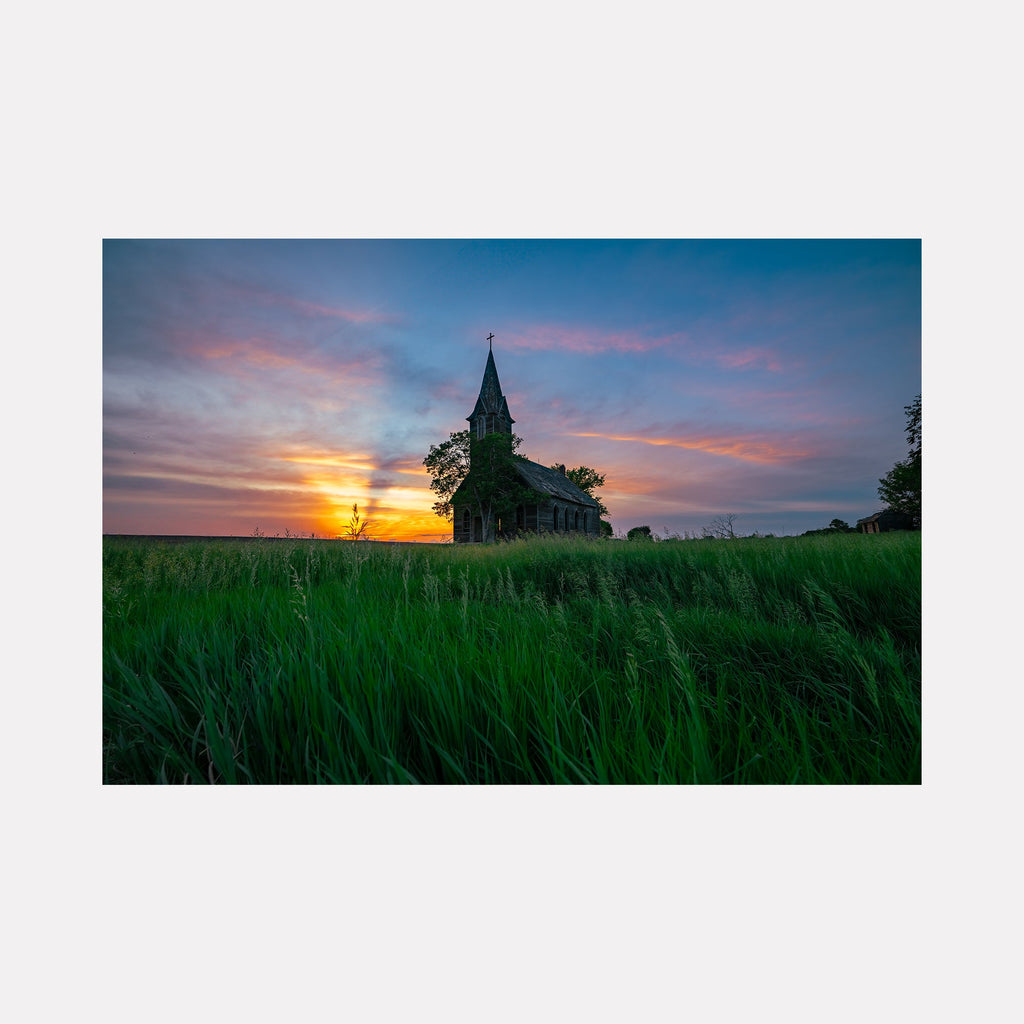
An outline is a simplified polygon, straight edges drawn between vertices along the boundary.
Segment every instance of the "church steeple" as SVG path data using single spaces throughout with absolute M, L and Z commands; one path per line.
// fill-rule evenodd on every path
M 509 412 L 507 401 L 502 393 L 493 356 L 493 350 L 489 349 L 488 355 L 479 396 L 473 411 L 468 418 L 472 438 L 482 438 L 493 433 L 504 433 L 511 434 L 514 421 Z M 488 339 L 490 343 L 493 338 L 492 333 Z

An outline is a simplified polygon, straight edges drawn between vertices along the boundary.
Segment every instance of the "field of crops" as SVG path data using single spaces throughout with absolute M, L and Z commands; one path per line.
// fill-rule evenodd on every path
M 921 779 L 921 534 L 652 542 L 535 540 L 485 547 L 287 540 L 172 544 L 106 539 L 103 548 L 103 774 L 105 783 L 617 783 L 638 784 L 919 783 Z

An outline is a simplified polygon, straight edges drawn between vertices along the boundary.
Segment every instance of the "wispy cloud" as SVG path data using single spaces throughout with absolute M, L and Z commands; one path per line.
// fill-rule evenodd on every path
M 235 286 L 235 291 L 250 301 L 254 301 L 262 305 L 290 310 L 308 317 L 322 317 L 357 324 L 393 324 L 401 322 L 401 315 L 377 309 L 359 308 L 345 308 L 303 299 L 284 293 L 240 284 Z
M 758 463 L 774 463 L 806 458 L 814 454 L 810 449 L 786 445 L 779 442 L 762 439 L 755 436 L 740 437 L 728 436 L 690 436 L 680 437 L 625 435 L 591 432 L 576 432 L 569 436 L 596 438 L 610 441 L 638 443 L 655 446 L 667 446 L 704 452 Z
M 700 328 L 692 330 L 667 330 L 655 328 L 609 331 L 582 325 L 550 324 L 534 324 L 526 327 L 514 328 L 500 338 L 502 349 L 555 351 L 591 356 L 610 353 L 636 355 L 663 350 L 665 354 L 692 364 L 714 365 L 727 370 L 767 370 L 773 373 L 783 373 L 785 357 L 779 349 L 759 344 L 745 344 L 732 337 L 710 335 Z
M 283 461 L 298 463 L 304 465 L 313 465 L 339 469 L 372 471 L 377 469 L 370 456 L 361 454 L 342 456 L 330 453 L 308 453 L 300 455 L 280 455 L 276 457 Z
M 687 339 L 685 334 L 679 332 L 655 334 L 646 334 L 640 331 L 608 331 L 582 326 L 570 326 L 551 324 L 536 324 L 525 328 L 513 329 L 501 339 L 502 348 L 512 349 L 547 350 L 565 351 L 588 355 L 593 355 L 605 352 L 634 353 L 646 352 L 667 346 L 685 344 Z
M 778 353 L 765 348 L 754 347 L 731 351 L 720 351 L 712 354 L 712 358 L 722 367 L 728 369 L 757 369 L 764 368 L 775 373 L 780 373 L 783 369 L 782 361 Z
M 246 374 L 252 371 L 287 370 L 309 375 L 338 384 L 365 386 L 380 381 L 380 353 L 372 350 L 356 351 L 349 350 L 345 355 L 315 347 L 303 342 L 272 338 L 251 337 L 247 338 L 225 338 L 193 339 L 187 346 L 190 352 L 197 357 L 219 363 L 217 369 L 230 375 Z
M 200 345 L 192 347 L 192 353 L 204 359 L 224 361 L 224 368 L 243 363 L 247 363 L 259 368 L 273 368 L 277 369 L 292 368 L 310 371 L 309 364 L 296 356 L 286 355 L 274 350 L 270 344 L 258 339 L 215 341 L 206 348 Z

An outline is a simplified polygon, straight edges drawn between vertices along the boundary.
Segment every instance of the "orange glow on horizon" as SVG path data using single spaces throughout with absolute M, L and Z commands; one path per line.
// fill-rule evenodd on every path
M 452 525 L 428 510 L 402 508 L 390 505 L 365 505 L 361 502 L 354 502 L 358 504 L 360 519 L 368 523 L 365 538 L 372 540 L 438 542 L 450 539 L 452 535 Z M 352 518 L 352 504 L 346 508 L 331 504 L 328 508 L 321 507 L 315 517 L 315 528 L 318 533 L 332 538 L 345 536 L 347 528 Z

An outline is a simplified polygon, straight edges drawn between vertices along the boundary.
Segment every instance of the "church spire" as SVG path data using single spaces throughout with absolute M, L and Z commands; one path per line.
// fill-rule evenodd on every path
M 481 438 L 493 433 L 512 433 L 512 425 L 515 421 L 511 417 L 506 400 L 502 393 L 493 356 L 492 340 L 494 336 L 492 332 L 488 337 L 489 351 L 479 396 L 473 411 L 467 418 L 470 424 L 471 437 Z

